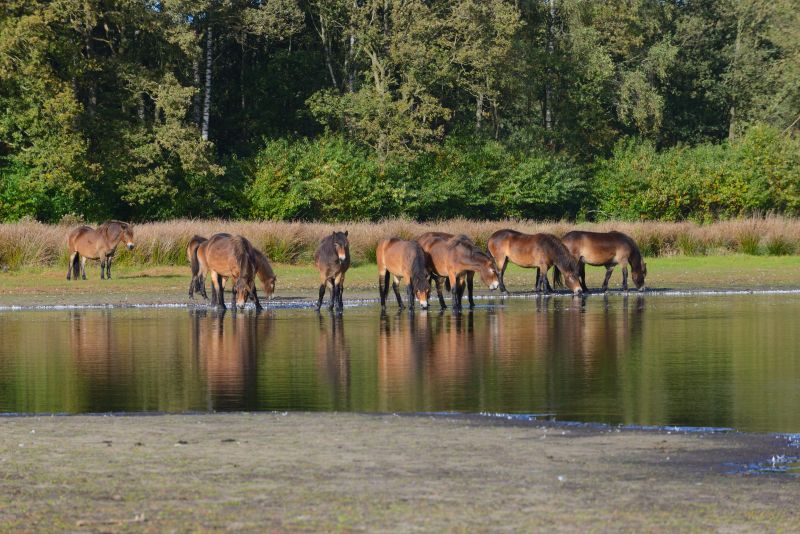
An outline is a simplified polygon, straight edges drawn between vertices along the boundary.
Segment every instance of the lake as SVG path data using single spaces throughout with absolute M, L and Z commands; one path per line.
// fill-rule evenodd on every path
M 728 294 L 632 295 L 481 299 L 475 311 L 455 315 L 448 311 L 400 312 L 392 304 L 384 315 L 376 304 L 348 306 L 340 316 L 304 308 L 276 308 L 260 314 L 250 311 L 223 314 L 207 308 L 74 309 L 0 312 L 0 413 L 29 413 L 265 411 L 446 412 L 536 414 L 560 420 L 621 424 L 729 427 L 749 431 L 800 432 L 800 294 Z

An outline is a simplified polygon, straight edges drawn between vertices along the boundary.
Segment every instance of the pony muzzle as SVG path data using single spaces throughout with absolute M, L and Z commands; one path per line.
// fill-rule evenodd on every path
M 493 291 L 494 290 L 498 289 L 499 285 L 499 281 L 494 281 L 496 282 L 492 282 L 489 286 L 489 290 Z
M 346 255 L 342 253 L 339 253 L 338 256 L 339 261 L 342 262 L 346 260 Z
M 130 242 L 129 241 L 126 245 L 126 246 L 128 250 L 133 250 L 134 248 L 134 243 Z

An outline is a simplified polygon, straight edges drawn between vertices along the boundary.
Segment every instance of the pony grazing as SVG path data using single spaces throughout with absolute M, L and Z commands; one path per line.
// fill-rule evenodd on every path
M 385 308 L 385 304 L 390 276 L 393 276 L 392 286 L 400 309 L 404 307 L 398 288 L 400 279 L 404 279 L 407 284 L 407 291 L 410 310 L 414 308 L 414 296 L 418 299 L 422 308 L 427 310 L 430 291 L 429 275 L 426 265 L 425 253 L 418 243 L 414 241 L 407 241 L 394 237 L 379 241 L 376 250 L 376 257 L 379 274 L 379 288 L 382 308 Z
M 555 282 L 559 283 L 562 272 L 567 287 L 576 294 L 580 294 L 582 290 L 579 278 L 579 266 L 567 249 L 555 235 L 541 233 L 535 234 L 524 234 L 513 230 L 506 229 L 495 232 L 490 237 L 487 243 L 490 253 L 501 268 L 500 273 L 500 287 L 502 291 L 506 291 L 503 281 L 504 274 L 509 261 L 526 268 L 537 267 L 536 291 L 542 290 L 546 293 L 552 290 L 547 278 L 547 272 L 551 266 L 556 266 Z
M 339 311 L 343 310 L 343 286 L 345 275 L 350 265 L 350 258 L 348 232 L 335 232 L 324 238 L 320 243 L 314 255 L 314 263 L 320 274 L 319 298 L 315 309 L 320 310 L 323 301 L 327 285 L 331 286 L 331 297 L 328 309 L 333 309 L 335 304 Z
M 210 273 L 212 286 L 212 303 L 225 310 L 224 295 L 224 278 L 232 278 L 234 283 L 232 308 L 244 308 L 248 298 L 253 298 L 257 311 L 262 309 L 257 293 L 254 279 L 257 271 L 254 249 L 248 240 L 241 236 L 232 236 L 228 234 L 215 234 L 206 241 L 202 242 L 196 249 L 195 255 L 198 263 L 198 273 Z
M 629 236 L 623 233 L 615 231 L 604 233 L 584 231 L 572 231 L 563 236 L 562 241 L 571 254 L 579 263 L 579 272 L 581 285 L 584 291 L 588 290 L 585 281 L 585 265 L 602 266 L 606 267 L 606 272 L 602 287 L 603 291 L 607 291 L 610 278 L 615 265 L 622 265 L 623 290 L 628 291 L 628 265 L 630 265 L 633 282 L 638 290 L 643 291 L 645 287 L 645 279 L 648 271 L 639 249 L 634 240 Z
M 453 306 L 455 310 L 461 309 L 461 300 L 466 285 L 470 307 L 474 307 L 473 292 L 473 281 L 475 272 L 479 272 L 482 280 L 492 291 L 499 286 L 499 279 L 495 263 L 490 257 L 479 249 L 468 237 L 464 235 L 445 237 L 449 235 L 439 232 L 430 232 L 417 237 L 418 241 L 428 256 L 430 276 L 434 279 L 442 308 L 446 307 L 441 292 L 441 278 L 446 277 L 446 285 L 452 294 Z
M 119 221 L 106 221 L 96 229 L 86 226 L 81 226 L 71 231 L 68 237 L 69 264 L 66 280 L 82 278 L 86 280 L 85 264 L 87 259 L 100 260 L 101 272 L 101 279 L 111 279 L 111 264 L 118 245 L 123 241 L 128 251 L 134 248 L 132 225 Z
M 208 240 L 204 237 L 196 235 L 189 241 L 187 248 L 187 255 L 189 259 L 191 267 L 192 277 L 189 288 L 189 297 L 193 299 L 195 292 L 199 292 L 204 298 L 208 298 L 206 293 L 204 280 L 206 272 L 205 267 L 201 265 L 196 251 L 201 244 Z M 257 248 L 252 247 L 253 258 L 256 270 L 256 274 L 261 282 L 266 296 L 268 302 L 274 294 L 277 278 L 266 255 Z M 219 236 L 231 237 L 231 235 L 226 233 L 215 234 Z M 216 294 L 212 294 L 213 302 L 216 303 Z M 226 279 L 224 276 L 222 283 L 224 289 Z

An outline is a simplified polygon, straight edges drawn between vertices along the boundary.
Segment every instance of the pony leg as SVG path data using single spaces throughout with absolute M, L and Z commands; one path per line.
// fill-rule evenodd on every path
M 540 267 L 536 267 L 535 270 L 536 271 L 535 278 L 535 292 L 543 291 L 544 290 L 543 286 L 543 282 Z
M 83 280 L 87 279 L 85 270 L 86 258 L 82 256 L 81 259 L 81 276 Z
M 327 282 L 325 281 L 320 285 L 319 290 L 319 296 L 318 301 L 316 307 L 317 311 L 319 311 L 321 307 L 324 297 L 326 290 Z
M 415 306 L 415 301 L 413 289 L 413 284 L 409 283 L 406 288 L 407 296 L 409 304 L 408 303 L 409 309 L 409 310 L 413 311 Z
M 112 256 L 109 256 L 106 261 L 106 277 L 107 279 L 111 279 L 111 270 Z
M 545 294 L 548 294 L 553 291 L 553 289 L 549 282 L 547 275 L 547 268 L 543 267 L 541 272 L 542 280 L 543 285 Z
M 68 271 L 67 274 L 66 279 L 71 281 L 72 277 L 72 272 L 73 274 L 75 260 L 78 253 L 74 252 L 69 255 Z M 77 277 L 77 271 L 76 274 L 76 279 Z
M 329 280 L 331 287 L 331 295 L 328 308 L 332 311 L 336 303 L 338 289 L 338 285 L 334 277 Z
M 610 266 L 606 266 L 606 272 L 604 280 L 602 285 L 602 289 L 604 292 L 608 290 L 608 284 L 613 271 L 614 266 L 612 265 L 608 265 Z
M 101 279 L 105 279 L 105 274 L 106 260 L 102 260 L 101 258 L 100 265 L 101 275 Z
M 582 257 L 579 261 L 579 279 L 581 287 L 584 292 L 588 292 L 588 288 L 586 284 L 586 277 L 585 273 L 586 269 L 586 265 Z
M 205 278 L 203 274 L 198 274 L 196 284 L 195 290 L 199 290 L 202 297 L 207 300 L 208 298 L 205 288 Z
M 622 270 L 623 283 L 622 285 L 623 291 L 628 291 L 628 265 L 627 263 L 623 265 Z
M 230 278 L 231 282 L 231 286 L 232 290 L 231 291 L 232 295 L 231 306 L 232 310 L 234 313 L 237 311 L 236 294 L 236 285 L 237 279 L 236 279 L 232 277 Z
M 455 276 L 451 275 L 449 279 L 450 279 L 451 292 L 453 311 L 461 311 L 461 296 L 459 290 L 459 279 Z
M 502 262 L 502 266 L 500 270 L 499 285 L 500 291 L 502 292 L 509 293 L 504 283 L 504 276 L 507 266 L 508 268 L 509 261 L 508 257 L 504 257 Z
M 254 301 L 256 311 L 260 311 L 264 309 L 263 308 L 260 302 L 257 292 L 255 281 L 254 280 L 251 295 L 251 296 Z
M 216 282 L 218 293 L 217 305 L 222 309 L 227 309 L 224 300 L 224 286 L 222 276 L 217 273 L 214 273 L 214 277 L 216 278 Z
M 395 276 L 392 282 L 392 288 L 396 297 L 397 302 L 400 309 L 403 309 L 404 307 L 400 293 L 398 287 L 398 280 Z M 413 300 L 412 303 L 413 305 Z
M 390 274 L 387 270 L 382 274 L 379 273 L 379 289 L 381 304 L 382 309 L 385 309 L 385 303 L 388 292 L 389 284 L 389 280 Z
M 432 280 L 434 281 L 441 310 L 447 308 L 444 297 L 443 298 L 442 283 L 440 277 L 435 276 L 431 276 Z
M 345 275 L 346 274 L 342 273 L 338 275 L 337 290 L 336 300 L 337 302 L 337 307 L 339 311 L 343 311 L 343 291 L 344 285 Z
M 468 299 L 470 308 L 474 308 L 475 304 L 473 298 L 473 292 L 474 272 L 469 272 L 466 279 L 468 294 Z

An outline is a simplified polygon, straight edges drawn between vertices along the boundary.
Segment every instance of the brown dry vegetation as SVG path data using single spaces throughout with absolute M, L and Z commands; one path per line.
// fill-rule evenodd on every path
M 481 247 L 495 230 L 510 227 L 527 233 L 550 232 L 559 235 L 576 228 L 598 231 L 618 230 L 632 235 L 646 256 L 723 254 L 732 253 L 784 255 L 800 252 L 800 219 L 769 216 L 701 224 L 690 222 L 631 222 L 611 221 L 595 223 L 545 222 L 526 220 L 479 221 L 459 219 L 422 223 L 404 219 L 394 219 L 376 223 L 354 222 L 335 224 L 296 222 L 200 220 L 179 220 L 139 224 L 135 226 L 137 248 L 130 254 L 119 254 L 118 262 L 139 265 L 168 265 L 185 263 L 185 245 L 194 233 L 207 236 L 222 231 L 244 235 L 275 261 L 285 263 L 309 262 L 319 240 L 334 229 L 349 230 L 352 256 L 355 262 L 374 262 L 374 249 L 379 239 L 393 235 L 408 238 L 433 229 L 470 235 Z M 49 225 L 31 221 L 24 221 L 0 225 L 0 267 L 14 269 L 25 267 L 66 264 L 66 236 L 72 225 Z

